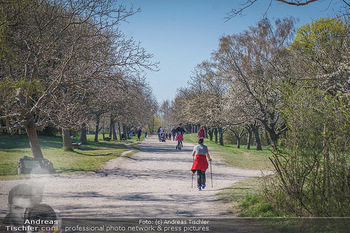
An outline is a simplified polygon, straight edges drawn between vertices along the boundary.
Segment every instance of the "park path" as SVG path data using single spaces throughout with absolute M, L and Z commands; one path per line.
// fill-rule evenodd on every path
M 176 141 L 159 142 L 155 136 L 138 145 L 141 151 L 130 158 L 123 156 L 108 162 L 105 166 L 104 172 L 94 172 L 64 175 L 45 175 L 24 179 L 5 181 L 0 181 L 0 218 L 7 213 L 7 198 L 9 190 L 17 183 L 31 182 L 44 186 L 44 194 L 43 203 L 48 204 L 60 212 L 63 217 L 195 217 L 213 217 L 224 216 L 228 206 L 217 201 L 216 194 L 226 187 L 230 186 L 239 180 L 262 175 L 262 171 L 243 169 L 226 165 L 214 157 L 212 162 L 214 187 L 211 187 L 210 176 L 210 170 L 207 171 L 207 188 L 201 192 L 195 188 L 191 188 L 191 182 L 192 174 L 190 170 L 192 163 L 192 154 L 193 144 L 185 143 L 181 151 L 175 149 Z M 194 186 L 196 186 L 196 177 L 193 178 Z

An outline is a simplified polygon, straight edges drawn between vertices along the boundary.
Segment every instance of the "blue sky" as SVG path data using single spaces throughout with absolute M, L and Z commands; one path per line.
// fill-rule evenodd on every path
M 133 37 L 135 41 L 139 41 L 146 50 L 154 55 L 153 61 L 160 61 L 160 71 L 156 72 L 147 72 L 147 80 L 152 88 L 155 96 L 160 103 L 165 100 L 170 100 L 174 99 L 178 88 L 186 86 L 196 65 L 210 58 L 210 54 L 217 48 L 220 37 L 240 32 L 257 23 L 263 16 L 271 1 L 271 5 L 266 16 L 270 19 L 287 17 L 292 16 L 300 19 L 298 27 L 315 20 L 320 17 L 330 17 L 335 15 L 339 10 L 342 5 L 339 0 L 320 0 L 304 7 L 291 6 L 274 1 L 268 0 L 260 0 L 252 6 L 244 11 L 244 15 L 236 17 L 225 23 L 226 14 L 232 9 L 240 7 L 247 0 L 124 0 L 117 2 L 136 8 L 141 8 L 141 12 L 128 19 L 128 23 L 123 23 L 120 28 L 124 32 L 127 37 Z

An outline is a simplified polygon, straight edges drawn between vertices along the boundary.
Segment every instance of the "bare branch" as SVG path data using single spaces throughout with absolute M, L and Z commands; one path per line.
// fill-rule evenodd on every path
M 289 5 L 302 6 L 309 4 L 313 2 L 319 1 L 317 0 L 313 0 L 301 1 L 297 0 L 293 1 L 281 0 L 276 0 L 276 1 L 284 3 Z
M 228 13 L 226 14 L 229 16 L 225 17 L 225 22 L 229 21 L 230 20 L 238 15 L 242 15 L 243 11 L 251 6 L 256 2 L 259 0 L 247 0 L 247 1 L 244 5 L 243 3 L 243 7 L 238 9 L 233 9 Z
M 345 0 L 342 1 L 346 4 L 346 5 L 350 7 L 350 3 L 349 3 Z

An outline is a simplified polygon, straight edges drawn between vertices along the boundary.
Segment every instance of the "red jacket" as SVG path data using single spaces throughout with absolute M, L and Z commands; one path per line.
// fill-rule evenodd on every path
M 183 138 L 182 134 L 178 134 L 180 135 L 177 135 L 176 140 L 181 141 L 183 140 Z
M 196 155 L 194 162 L 192 166 L 191 170 L 194 174 L 196 171 L 197 170 L 206 171 L 208 168 L 208 162 L 206 156 L 207 155 L 203 155 L 197 154 Z
M 204 129 L 199 129 L 198 134 L 197 132 L 197 137 L 200 138 L 205 138 L 205 133 Z

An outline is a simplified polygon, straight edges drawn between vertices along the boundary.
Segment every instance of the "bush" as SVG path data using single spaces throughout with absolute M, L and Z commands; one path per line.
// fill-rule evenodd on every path
M 274 184 L 266 195 L 274 206 L 294 216 L 340 217 L 350 217 L 350 177 L 348 161 L 349 157 L 350 134 L 349 113 L 346 109 L 350 107 L 348 99 L 340 96 L 332 96 L 320 90 L 299 86 L 285 89 L 286 94 L 283 100 L 281 110 L 289 130 L 280 141 L 280 145 L 275 150 L 271 159 L 276 171 L 276 178 Z

